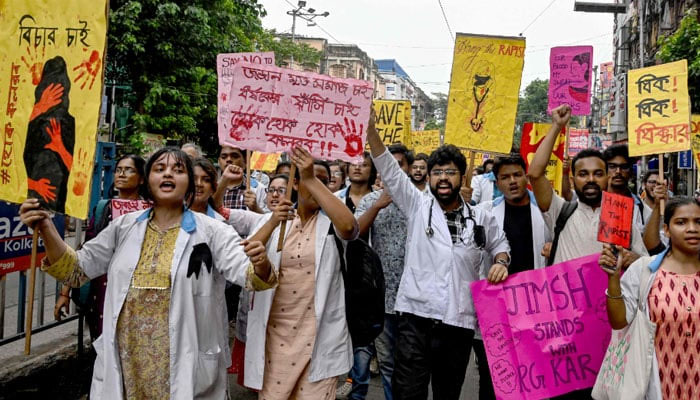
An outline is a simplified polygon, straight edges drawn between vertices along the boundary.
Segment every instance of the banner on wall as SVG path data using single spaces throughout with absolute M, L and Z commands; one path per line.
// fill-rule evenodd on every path
M 102 0 L 65 0 L 58 6 L 53 2 L 34 0 L 0 2 L 0 126 L 2 130 L 2 156 L 0 160 L 0 199 L 20 204 L 28 197 L 36 198 L 48 209 L 83 219 L 87 218 L 95 149 L 103 80 L 103 62 L 106 43 L 107 3 Z
M 458 33 L 456 37 L 448 101 L 444 143 L 452 144 L 458 147 L 480 151 L 507 154 L 511 151 L 526 43 L 524 37 L 507 37 L 475 35 Z

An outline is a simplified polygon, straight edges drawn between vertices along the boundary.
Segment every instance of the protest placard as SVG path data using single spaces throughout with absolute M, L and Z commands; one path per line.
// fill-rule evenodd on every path
M 628 129 L 629 151 L 630 156 L 637 156 L 681 151 L 690 149 L 690 110 L 688 92 L 688 82 L 687 59 L 675 62 L 628 71 Z
M 526 122 L 523 126 L 520 153 L 524 160 L 528 169 L 538 147 L 551 127 L 551 124 Z M 566 141 L 566 128 L 564 127 L 555 141 L 555 145 L 546 168 L 546 176 L 557 194 L 561 196 L 563 180 L 563 171 L 564 149 Z
M 632 231 L 631 233 L 634 208 L 634 199 L 632 198 L 604 191 L 602 195 L 601 210 L 598 231 L 597 240 L 601 242 L 615 245 L 619 245 L 625 248 L 630 248 Z
M 598 253 L 544 268 L 515 274 L 500 284 L 490 284 L 484 280 L 471 283 L 471 291 L 486 352 L 496 397 L 504 400 L 549 398 L 576 390 L 593 386 L 611 336 L 611 330 L 607 318 L 605 291 L 608 280 L 607 275 L 598 265 Z
M 273 153 L 271 154 L 254 151 L 252 154 L 250 163 L 251 169 L 260 171 L 271 172 L 275 171 L 280 157 L 280 153 Z
M 506 154 L 511 151 L 513 136 L 525 50 L 525 37 L 509 37 L 487 36 L 458 33 L 455 43 L 447 112 L 444 142 L 462 148 Z
M 0 109 L 2 113 L 2 157 L 0 161 L 0 199 L 20 203 L 28 197 L 38 198 L 47 209 L 84 219 L 88 216 L 90 182 L 92 177 L 103 79 L 103 60 L 106 42 L 106 2 L 102 0 L 67 0 L 60 3 L 34 0 L 0 2 L 0 72 Z
M 111 216 L 113 220 L 121 216 L 132 212 L 144 210 L 148 209 L 152 207 L 152 203 L 148 201 L 142 200 L 134 200 L 116 199 L 112 199 L 110 203 L 112 213 Z
M 0 201 L 0 276 L 13 272 L 27 270 L 30 266 L 30 258 L 32 246 L 32 233 L 34 232 L 20 221 L 19 212 L 19 206 L 17 205 Z M 53 219 L 54 224 L 62 238 L 64 234 L 65 220 L 63 216 L 56 214 Z M 44 252 L 43 241 L 39 238 L 38 249 L 38 257 L 44 257 Z
M 217 106 L 218 136 L 221 142 L 223 137 L 229 132 L 231 125 L 231 111 L 228 104 L 229 96 L 233 79 L 233 66 L 241 61 L 256 64 L 275 65 L 275 56 L 274 52 L 264 52 L 256 53 L 226 53 L 218 54 L 216 62 L 218 83 L 217 102 Z
M 411 134 L 413 149 L 414 154 L 425 153 L 423 154 L 429 155 L 436 149 L 440 146 L 440 130 L 426 130 L 424 131 L 413 131 Z
M 376 116 L 376 126 L 377 132 L 385 145 L 401 143 L 409 147 L 411 146 L 411 105 L 410 101 L 402 100 L 374 100 L 373 105 Z
M 700 165 L 700 114 L 693 114 L 691 117 L 691 144 L 693 153 L 695 157 L 696 165 Z
M 353 79 L 334 78 L 323 75 L 280 68 L 272 66 L 240 62 L 233 66 L 233 81 L 230 95 L 231 127 L 220 144 L 267 153 L 290 151 L 293 147 L 302 146 L 309 150 L 314 157 L 329 160 L 340 159 L 351 162 L 359 161 L 364 150 L 365 129 L 369 118 L 373 88 L 370 82 Z
M 593 46 L 566 46 L 564 47 L 553 47 L 550 51 L 550 75 L 548 95 L 548 113 L 560 105 L 567 104 L 571 106 L 572 115 L 590 115 L 590 97 L 593 76 L 592 72 Z
M 600 80 L 601 88 L 606 89 L 611 88 L 613 84 L 614 78 L 614 62 L 606 62 L 600 64 Z
M 568 147 L 568 156 L 573 158 L 577 154 L 581 151 L 587 149 L 589 146 L 589 133 L 588 129 L 569 128 Z

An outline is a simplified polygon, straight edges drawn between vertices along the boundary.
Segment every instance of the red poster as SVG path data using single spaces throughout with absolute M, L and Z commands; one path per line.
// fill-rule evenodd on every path
M 628 249 L 630 248 L 632 231 L 632 223 L 634 207 L 634 201 L 632 198 L 603 191 L 602 204 L 599 225 L 597 240 L 604 243 L 619 245 Z

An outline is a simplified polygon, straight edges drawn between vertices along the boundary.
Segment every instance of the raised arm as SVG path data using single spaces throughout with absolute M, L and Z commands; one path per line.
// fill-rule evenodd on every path
M 355 215 L 359 225 L 359 231 L 360 235 L 364 235 L 368 233 L 376 218 L 380 210 L 392 203 L 392 200 L 387 191 L 382 191 L 381 195 L 375 199 L 374 196 L 369 195 L 365 195 L 356 208 Z
M 233 165 L 227 165 L 222 171 L 222 175 L 219 181 L 217 189 L 212 198 L 217 209 L 223 205 L 224 196 L 228 186 L 233 182 L 237 181 L 241 181 L 243 177 L 243 169 L 237 166 Z
M 357 222 L 350 211 L 341 200 L 337 197 L 315 176 L 314 171 L 313 157 L 307 150 L 301 147 L 296 147 L 293 151 L 291 161 L 296 165 L 299 172 L 301 182 L 328 216 L 332 223 L 338 236 L 345 240 L 352 240 L 356 238 L 358 230 Z
M 546 176 L 546 168 L 551 154 L 560 131 L 569 121 L 571 114 L 571 108 L 567 105 L 562 105 L 552 110 L 552 126 L 539 146 L 529 167 L 528 174 L 533 191 L 539 207 L 542 212 L 548 212 L 551 203 L 553 191 L 551 185 Z
M 663 200 L 667 200 L 668 194 L 665 182 L 663 182 L 656 185 L 654 189 L 654 207 L 645 228 L 643 235 L 643 239 L 644 245 L 650 254 L 657 254 L 663 251 L 664 247 L 661 241 L 659 228 L 661 225 L 661 217 L 660 202 Z
M 28 198 L 20 207 L 20 221 L 30 228 L 39 230 L 39 234 L 44 243 L 44 245 L 49 262 L 54 263 L 60 259 L 68 247 L 59 234 L 55 227 L 48 211 L 40 209 L 40 205 L 38 199 Z

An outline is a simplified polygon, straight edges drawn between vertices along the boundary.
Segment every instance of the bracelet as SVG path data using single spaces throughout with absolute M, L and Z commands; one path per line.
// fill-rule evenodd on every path
M 619 296 L 613 296 L 609 294 L 608 289 L 606 289 L 605 292 L 606 297 L 610 299 L 614 299 L 617 300 L 622 299 L 624 298 L 622 294 Z

